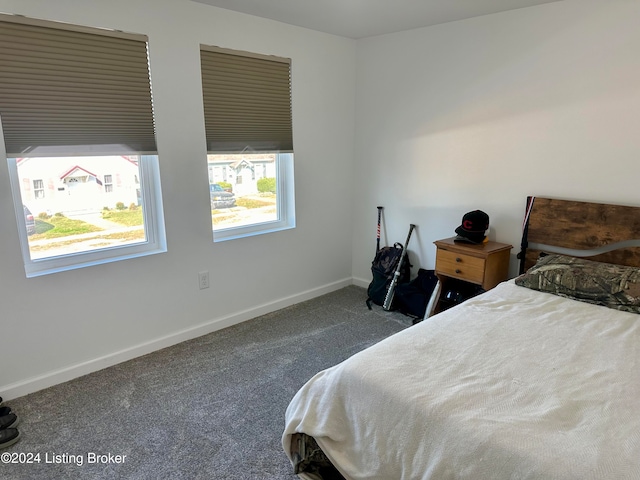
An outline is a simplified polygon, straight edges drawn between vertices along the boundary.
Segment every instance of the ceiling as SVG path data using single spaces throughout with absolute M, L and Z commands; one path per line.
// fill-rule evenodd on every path
M 356 39 L 371 36 L 396 32 L 531 6 L 555 2 L 561 0 L 191 0 L 196 2 L 210 5 L 328 33 Z

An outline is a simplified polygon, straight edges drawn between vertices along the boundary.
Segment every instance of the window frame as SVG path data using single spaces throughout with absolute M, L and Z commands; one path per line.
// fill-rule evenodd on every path
M 97 265 L 166 252 L 167 248 L 160 180 L 158 155 L 140 155 L 139 164 L 144 225 L 146 240 L 142 242 L 96 249 L 89 251 L 71 253 L 32 260 L 30 251 L 23 209 L 23 200 L 21 196 L 17 163 L 17 158 L 7 158 L 7 163 L 14 207 L 18 228 L 18 233 L 26 276 L 29 278 Z
M 276 153 L 276 169 L 277 173 L 276 190 L 276 202 L 278 215 L 278 219 L 272 221 L 255 223 L 247 225 L 237 226 L 232 226 L 213 230 L 213 239 L 214 243 L 259 235 L 281 231 L 295 228 L 296 224 L 295 213 L 294 163 L 294 153 Z

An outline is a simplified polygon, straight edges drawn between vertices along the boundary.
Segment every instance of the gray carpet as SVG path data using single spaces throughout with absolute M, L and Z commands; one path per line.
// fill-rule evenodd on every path
M 285 410 L 296 391 L 316 372 L 333 365 L 411 324 L 410 319 L 394 312 L 386 312 L 376 305 L 371 312 L 365 306 L 366 292 L 362 288 L 351 286 L 332 293 L 118 365 L 45 390 L 6 402 L 20 417 L 21 441 L 1 452 L 39 453 L 39 463 L 0 465 L 0 477 L 8 479 L 279 479 L 296 479 L 280 444 Z M 88 463 L 102 458 L 91 454 L 125 456 L 123 463 L 113 456 L 110 463 Z

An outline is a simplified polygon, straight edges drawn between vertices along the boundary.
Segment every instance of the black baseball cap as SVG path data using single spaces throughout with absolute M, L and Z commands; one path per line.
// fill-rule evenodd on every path
M 475 210 L 465 214 L 462 219 L 462 222 L 460 226 L 456 228 L 455 232 L 457 236 L 454 240 L 468 243 L 479 244 L 483 243 L 486 231 L 489 227 L 489 216 L 484 212 L 480 210 Z

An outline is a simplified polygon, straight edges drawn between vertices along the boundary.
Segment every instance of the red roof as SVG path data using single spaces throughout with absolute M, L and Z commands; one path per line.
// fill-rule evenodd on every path
M 67 171 L 62 175 L 61 175 L 60 179 L 63 179 L 69 175 L 69 174 L 77 169 L 81 170 L 94 177 L 98 177 L 94 173 L 90 172 L 82 167 L 81 167 L 77 165 Z

